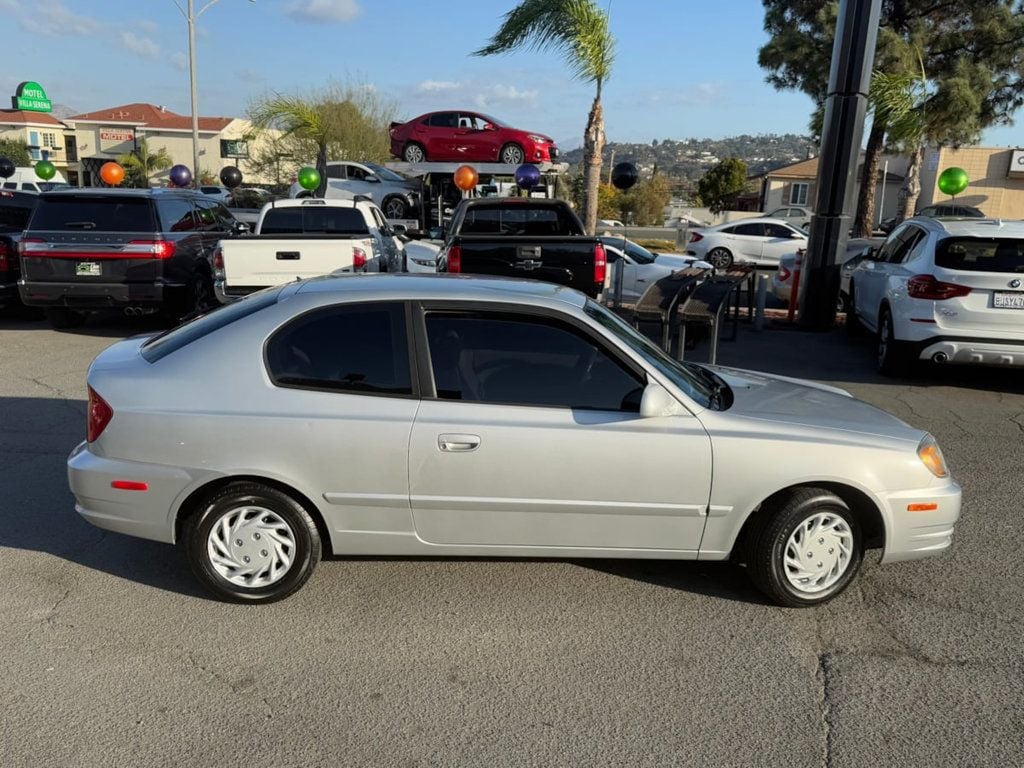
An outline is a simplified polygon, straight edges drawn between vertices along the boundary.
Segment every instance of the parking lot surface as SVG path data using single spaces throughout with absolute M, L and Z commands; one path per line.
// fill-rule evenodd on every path
M 65 457 L 85 433 L 85 372 L 92 357 L 110 343 L 148 328 L 125 319 L 95 319 L 78 332 L 54 332 L 42 321 L 1 319 L 0 332 L 0 699 L 4 704 L 0 766 L 186 765 L 589 766 L 594 765 L 939 766 L 1024 764 L 1024 569 L 1021 565 L 1024 416 L 1024 376 L 1010 371 L 940 369 L 898 383 L 875 376 L 871 342 L 788 330 L 741 331 L 738 343 L 721 343 L 719 362 L 834 383 L 936 435 L 964 492 L 963 516 L 951 551 L 936 559 L 881 567 L 870 560 L 855 587 L 819 610 L 786 610 L 771 606 L 729 565 L 639 561 L 328 559 L 307 586 L 285 602 L 256 608 L 221 604 L 200 591 L 175 549 L 94 529 L 76 516 L 65 478 Z

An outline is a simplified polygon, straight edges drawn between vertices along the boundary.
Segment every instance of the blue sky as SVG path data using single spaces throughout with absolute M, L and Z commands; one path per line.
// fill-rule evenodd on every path
M 571 80 L 557 55 L 524 52 L 485 60 L 468 54 L 484 44 L 514 0 L 222 0 L 200 17 L 197 45 L 200 114 L 241 116 L 252 99 L 269 91 L 313 90 L 333 80 L 366 83 L 397 104 L 402 119 L 436 109 L 464 107 L 482 110 L 520 127 L 550 133 L 565 149 L 578 146 L 592 95 L 591 86 Z M 611 0 L 612 29 L 618 40 L 616 65 L 604 97 L 608 139 L 623 141 L 805 131 L 812 103 L 801 94 L 771 89 L 756 62 L 758 48 L 766 39 L 759 0 Z M 0 0 L 0 28 L 6 29 L 0 87 L 4 99 L 22 79 L 38 80 L 54 101 L 84 112 L 136 101 L 151 101 L 182 113 L 189 113 L 186 24 L 171 0 Z M 1004 146 L 1021 142 L 1021 131 L 1012 127 L 989 130 L 984 143 Z M 197 11 L 207 0 L 195 0 Z

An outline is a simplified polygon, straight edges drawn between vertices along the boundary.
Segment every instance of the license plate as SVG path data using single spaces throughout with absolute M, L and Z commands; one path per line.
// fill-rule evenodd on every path
M 97 262 L 78 262 L 76 265 L 76 275 L 99 276 L 101 273 L 101 265 Z
M 1001 308 L 1024 309 L 1024 291 L 1019 292 L 994 292 L 993 297 L 993 304 L 994 308 Z

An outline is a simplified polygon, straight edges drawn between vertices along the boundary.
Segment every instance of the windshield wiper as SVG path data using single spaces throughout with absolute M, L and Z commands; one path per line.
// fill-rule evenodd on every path
M 698 364 L 690 362 L 682 362 L 687 369 L 697 374 L 707 385 L 710 389 L 709 400 L 710 405 L 718 410 L 724 410 L 725 406 L 724 394 L 729 390 L 728 386 L 720 377 Z

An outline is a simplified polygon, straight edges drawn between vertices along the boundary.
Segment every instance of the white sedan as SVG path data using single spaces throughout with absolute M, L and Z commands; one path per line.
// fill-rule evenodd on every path
M 762 218 L 751 218 L 715 226 L 693 233 L 687 247 L 687 255 L 710 262 L 716 269 L 728 269 L 733 263 L 742 262 L 773 266 L 778 265 L 782 256 L 794 253 L 799 249 L 807 247 L 807 233 L 781 220 Z
M 637 301 L 648 287 L 659 279 L 691 265 L 696 261 L 695 257 L 677 254 L 655 254 L 632 241 L 619 237 L 604 236 L 599 238 L 604 246 L 608 264 L 612 265 L 609 271 L 605 292 L 607 296 L 614 292 L 614 271 L 620 267 L 623 271 L 621 300 L 631 303 Z

